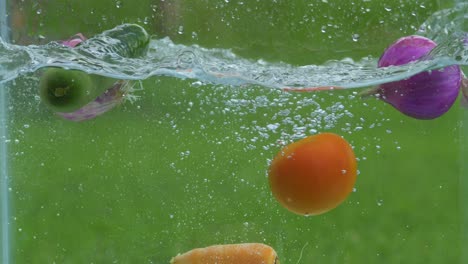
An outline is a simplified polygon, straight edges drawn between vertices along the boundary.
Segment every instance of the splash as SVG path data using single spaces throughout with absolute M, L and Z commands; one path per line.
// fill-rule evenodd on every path
M 124 58 L 105 48 L 106 40 L 102 40 L 103 46 L 89 51 L 68 48 L 55 41 L 45 45 L 20 46 L 8 44 L 0 39 L 0 83 L 12 80 L 23 74 L 34 72 L 46 67 L 57 67 L 80 70 L 92 74 L 127 80 L 141 80 L 153 76 L 168 76 L 194 79 L 207 83 L 235 86 L 258 85 L 268 88 L 308 89 L 310 87 L 330 87 L 351 88 L 366 87 L 404 79 L 421 72 L 453 65 L 468 65 L 468 46 L 466 42 L 468 35 L 466 27 L 468 4 L 462 3 L 451 9 L 442 10 L 429 17 L 416 33 L 435 40 L 439 45 L 425 58 L 417 62 L 399 66 L 376 68 L 376 58 L 366 58 L 356 61 L 348 58 L 330 61 L 322 65 L 313 65 L 295 66 L 284 63 L 273 63 L 260 60 L 255 61 L 241 58 L 228 49 L 208 49 L 195 45 L 187 46 L 173 43 L 169 38 L 158 39 L 152 36 L 147 56 L 143 58 Z

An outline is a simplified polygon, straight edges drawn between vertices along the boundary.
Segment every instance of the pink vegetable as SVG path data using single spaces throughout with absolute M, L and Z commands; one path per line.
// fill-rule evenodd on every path
M 112 109 L 123 102 L 124 96 L 128 87 L 128 81 L 118 81 L 105 92 L 94 100 L 77 110 L 73 112 L 67 113 L 57 112 L 56 114 L 66 119 L 77 122 L 92 119 Z M 75 47 L 87 39 L 80 33 L 78 33 L 69 39 L 59 42 L 62 44 L 69 47 Z

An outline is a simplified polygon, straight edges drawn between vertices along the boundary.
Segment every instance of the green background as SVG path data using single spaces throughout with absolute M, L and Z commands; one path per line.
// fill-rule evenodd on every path
M 151 78 L 143 82 L 144 90 L 137 93 L 140 98 L 96 119 L 81 123 L 66 122 L 53 115 L 37 98 L 37 76 L 24 76 L 9 84 L 10 102 L 9 142 L 12 254 L 15 263 L 169 263 L 171 257 L 194 248 L 217 244 L 252 242 L 267 243 L 277 250 L 282 263 L 296 263 L 304 246 L 301 263 L 462 263 L 462 249 L 467 247 L 462 206 L 465 192 L 461 152 L 467 143 L 462 121 L 464 113 L 457 102 L 449 112 L 440 118 L 429 121 L 415 120 L 404 116 L 388 105 L 374 99 L 362 100 L 352 91 L 290 94 L 261 87 L 223 87 L 208 85 L 192 85 L 193 81 L 170 78 Z M 246 1 L 181 0 L 177 1 L 10 1 L 13 41 L 17 44 L 41 44 L 53 40 L 64 39 L 78 32 L 90 36 L 125 22 L 139 23 L 151 33 L 160 37 L 168 36 L 176 43 L 231 49 L 242 57 L 286 62 L 294 65 L 319 64 L 331 59 L 378 57 L 389 44 L 401 36 L 413 34 L 429 15 L 451 5 L 433 1 Z M 340 134 L 352 144 L 359 161 L 359 174 L 355 190 L 347 201 L 329 213 L 313 217 L 297 216 L 282 208 L 270 194 L 267 178 L 268 162 L 282 148 L 278 141 L 293 134 L 301 127 L 312 127 L 311 121 L 317 124 L 304 133 L 331 132 Z M 281 123 L 276 131 L 267 130 L 267 124 Z M 317 115 L 317 106 L 309 101 L 317 102 L 325 114 Z

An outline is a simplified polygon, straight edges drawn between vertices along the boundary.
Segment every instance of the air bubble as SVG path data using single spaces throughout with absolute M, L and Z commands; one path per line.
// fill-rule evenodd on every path
M 181 26 L 179 26 L 178 31 L 177 33 L 181 35 L 182 34 L 184 33 L 184 28 L 181 24 Z
M 359 41 L 360 35 L 358 34 L 353 34 L 352 36 L 352 40 L 355 42 Z
M 280 126 L 278 123 L 274 123 L 276 124 L 268 124 L 267 127 L 269 130 L 274 131 Z

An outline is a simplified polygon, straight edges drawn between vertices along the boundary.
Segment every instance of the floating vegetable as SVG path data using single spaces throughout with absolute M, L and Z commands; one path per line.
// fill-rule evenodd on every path
M 274 249 L 267 245 L 259 243 L 246 243 L 242 244 L 215 245 L 204 248 L 197 248 L 175 257 L 171 260 L 171 264 L 280 264 L 276 253 Z
M 107 77 L 89 74 L 78 70 L 67 70 L 59 68 L 48 68 L 42 76 L 40 82 L 40 93 L 42 100 L 48 107 L 57 112 L 57 114 L 67 119 L 75 121 L 80 121 L 90 119 L 100 115 L 108 111 L 118 105 L 123 101 L 124 97 L 132 88 L 127 81 L 117 80 Z M 102 49 L 109 53 L 123 57 L 133 57 L 145 55 L 149 41 L 149 36 L 143 28 L 137 25 L 129 24 L 125 24 L 104 32 L 88 40 L 80 33 L 69 39 L 61 42 L 64 45 L 78 49 L 83 52 L 88 52 L 93 50 Z
M 390 104 L 402 113 L 414 118 L 421 119 L 433 119 L 442 115 L 448 111 L 455 101 L 459 93 L 462 77 L 461 71 L 459 65 L 454 65 L 443 68 L 417 74 L 407 79 L 383 84 L 366 94 L 368 95 L 373 94 L 377 95 L 384 101 Z M 424 59 L 437 44 L 428 38 L 417 36 L 408 36 L 399 39 L 389 47 L 385 51 L 378 62 L 378 67 L 386 67 L 406 64 L 420 59 Z
M 348 142 L 339 135 L 331 133 L 323 133 L 304 138 L 283 148 L 272 161 L 269 172 L 269 181 L 272 193 L 279 203 L 292 212 L 302 215 L 316 215 L 324 213 L 336 207 L 345 200 L 352 191 L 356 180 L 357 170 L 357 162 L 352 148 Z

